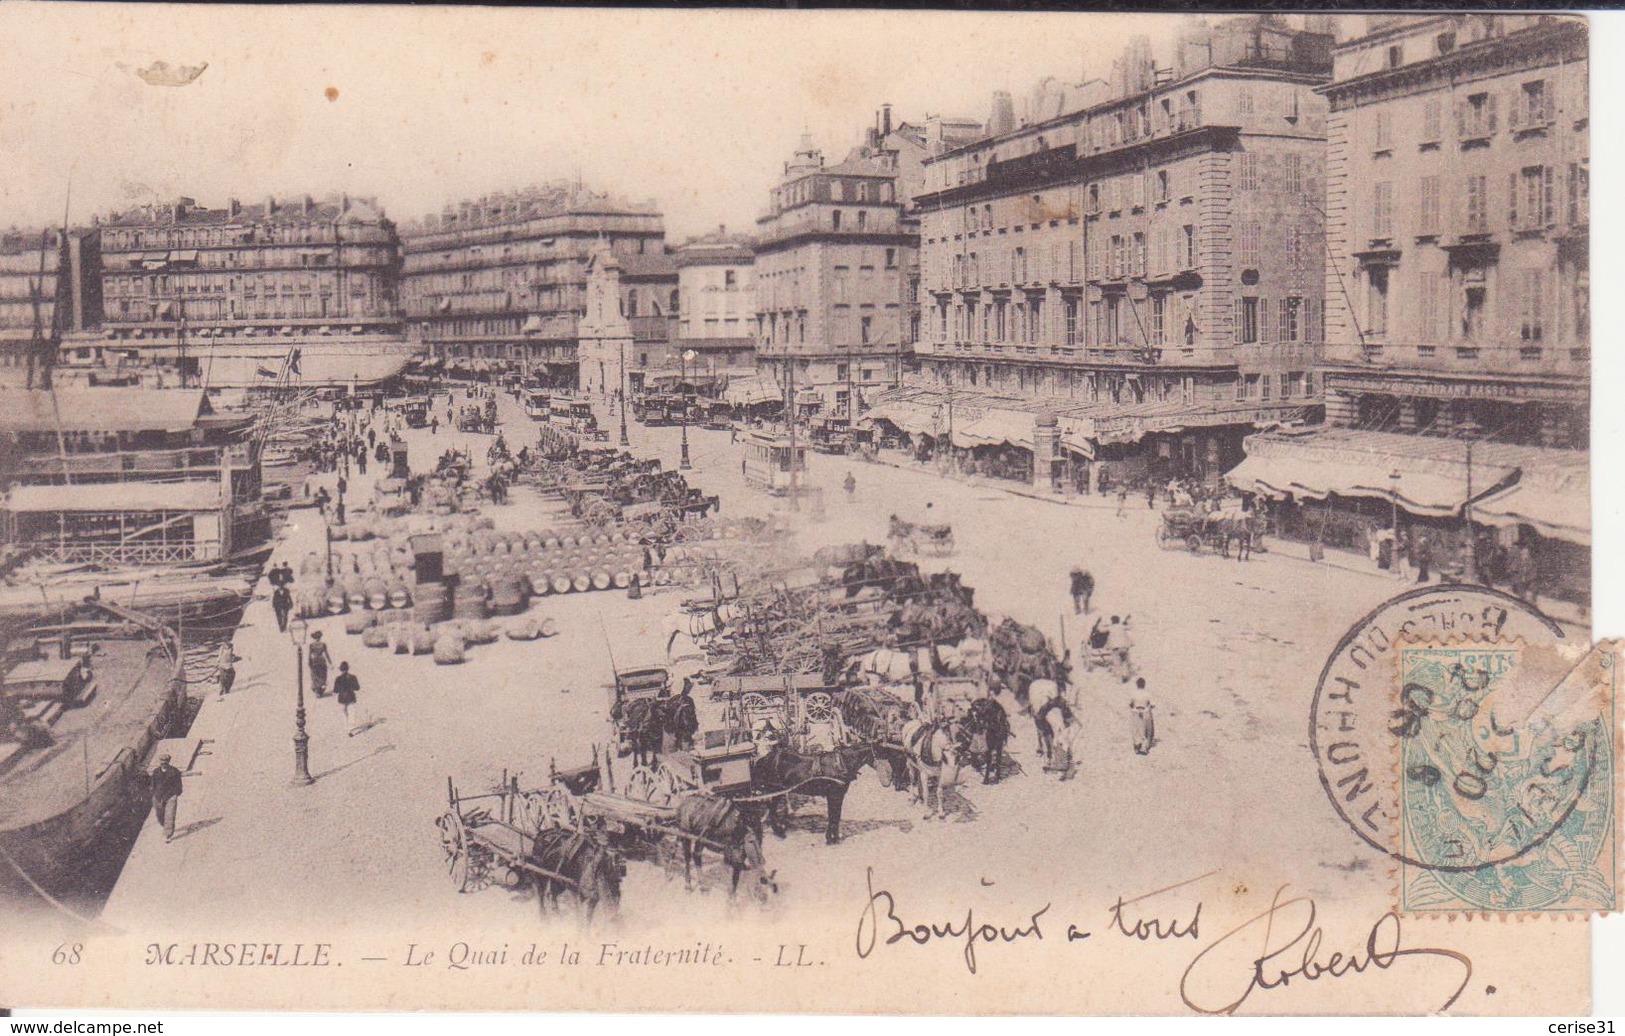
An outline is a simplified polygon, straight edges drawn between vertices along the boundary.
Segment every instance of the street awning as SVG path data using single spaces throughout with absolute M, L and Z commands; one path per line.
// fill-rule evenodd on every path
M 1246 439 L 1247 458 L 1225 475 L 1229 483 L 1244 491 L 1317 500 L 1332 494 L 1385 499 L 1413 514 L 1432 517 L 1456 516 L 1471 499 L 1474 520 L 1490 525 L 1529 524 L 1544 534 L 1580 543 L 1589 543 L 1589 472 L 1585 453 L 1539 447 L 1341 428 L 1323 428 L 1308 430 L 1278 430 L 1257 434 Z
M 1522 472 L 1519 482 L 1472 504 L 1473 521 L 1494 526 L 1529 525 L 1542 535 L 1583 546 L 1591 546 L 1591 526 L 1589 472 L 1582 465 L 1567 472 Z
M 907 434 L 940 435 L 935 408 L 928 408 L 901 401 L 894 401 L 878 404 L 859 419 L 859 425 L 872 426 L 876 421 L 885 420 Z
M 130 483 L 75 485 L 15 486 L 6 498 L 5 508 L 15 513 L 72 512 L 121 512 L 125 513 L 194 512 L 217 510 L 221 505 L 220 487 L 214 480 L 176 483 Z
M 170 252 L 169 257 L 172 262 L 187 262 L 194 263 L 198 261 L 198 250 L 194 249 L 183 249 Z
M 960 448 L 994 445 L 1012 445 L 1027 449 L 1033 449 L 1034 418 L 1032 414 L 998 410 L 988 410 L 979 418 L 954 427 L 952 437 L 953 445 Z
M 760 378 L 732 379 L 723 393 L 723 400 L 732 405 L 747 406 L 781 399 L 781 393 L 775 385 Z
M 527 317 L 522 327 L 522 333 L 540 333 L 543 329 L 542 319 L 539 315 L 533 314 Z
M 1278 498 L 1288 496 L 1319 501 L 1330 495 L 1373 497 L 1391 501 L 1411 514 L 1430 517 L 1446 517 L 1458 514 L 1468 496 L 1465 477 L 1421 471 L 1398 460 L 1392 465 L 1329 463 L 1306 456 L 1250 456 L 1226 474 L 1226 479 L 1238 489 Z

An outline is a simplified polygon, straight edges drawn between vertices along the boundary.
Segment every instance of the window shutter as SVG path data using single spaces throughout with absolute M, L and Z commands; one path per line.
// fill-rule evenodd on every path
M 1518 200 L 1519 188 L 1519 174 L 1515 172 L 1509 175 L 1509 229 L 1517 230 L 1519 226 Z
M 1543 167 L 1543 199 L 1544 211 L 1542 217 L 1545 224 L 1550 227 L 1555 224 L 1556 201 L 1555 182 L 1555 166 L 1548 165 Z
M 1455 109 L 1458 139 L 1467 138 L 1467 121 L 1468 103 L 1463 99 L 1456 101 Z
M 1489 135 L 1494 135 L 1497 131 L 1497 94 L 1491 91 L 1486 97 L 1486 121 L 1485 132 Z
M 1270 308 L 1267 298 L 1260 298 L 1258 304 L 1259 338 L 1260 343 L 1268 343 L 1273 341 Z
M 1242 340 L 1243 324 L 1243 303 L 1241 297 L 1234 298 L 1234 311 L 1233 338 L 1235 342 L 1239 344 Z

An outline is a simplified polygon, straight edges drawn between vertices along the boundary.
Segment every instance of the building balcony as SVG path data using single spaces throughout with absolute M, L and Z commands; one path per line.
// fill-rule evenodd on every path
M 1590 364 L 1590 349 L 1588 344 L 1539 341 L 1489 342 L 1456 341 L 1440 344 L 1397 342 L 1368 339 L 1364 344 L 1330 343 L 1323 348 L 1322 361 L 1328 364 L 1384 371 L 1463 375 L 1534 377 L 1549 375 L 1566 378 L 1588 376 Z

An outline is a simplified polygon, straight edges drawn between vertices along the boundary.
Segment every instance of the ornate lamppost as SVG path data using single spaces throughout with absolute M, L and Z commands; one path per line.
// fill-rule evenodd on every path
M 680 353 L 680 375 L 682 383 L 680 389 L 684 394 L 682 410 L 682 432 L 680 462 L 679 466 L 680 470 L 691 470 L 688 435 L 688 407 L 686 389 L 686 364 L 696 358 L 697 353 L 692 350 L 685 350 Z
M 619 445 L 624 448 L 630 445 L 628 431 L 626 412 L 628 404 L 627 387 L 627 376 L 625 366 L 625 348 L 624 339 L 620 343 L 620 414 Z
M 293 783 L 298 786 L 309 786 L 314 780 L 309 771 L 309 739 L 306 729 L 306 714 L 304 692 L 304 656 L 308 625 L 304 618 L 295 618 L 289 625 L 289 634 L 296 648 L 296 685 L 297 689 L 294 738 L 295 772 Z

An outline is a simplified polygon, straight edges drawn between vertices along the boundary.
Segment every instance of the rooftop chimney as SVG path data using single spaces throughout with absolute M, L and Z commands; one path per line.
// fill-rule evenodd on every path
M 883 139 L 891 134 L 893 126 L 892 123 L 892 105 L 889 103 L 884 103 L 881 109 L 881 135 Z
M 274 214 L 277 209 L 277 205 L 274 196 L 266 195 L 264 202 L 265 217 L 269 217 Z
M 991 112 L 989 122 L 989 134 L 996 137 L 1012 132 L 1015 128 L 1015 119 L 1013 99 L 1009 91 L 1000 90 L 993 93 Z
M 231 217 L 235 217 L 239 215 L 241 211 L 241 204 L 239 200 L 235 198 L 228 198 L 227 205 L 227 214 Z
M 302 214 L 308 216 L 312 213 L 314 206 L 314 200 L 309 194 L 305 194 L 302 198 Z

